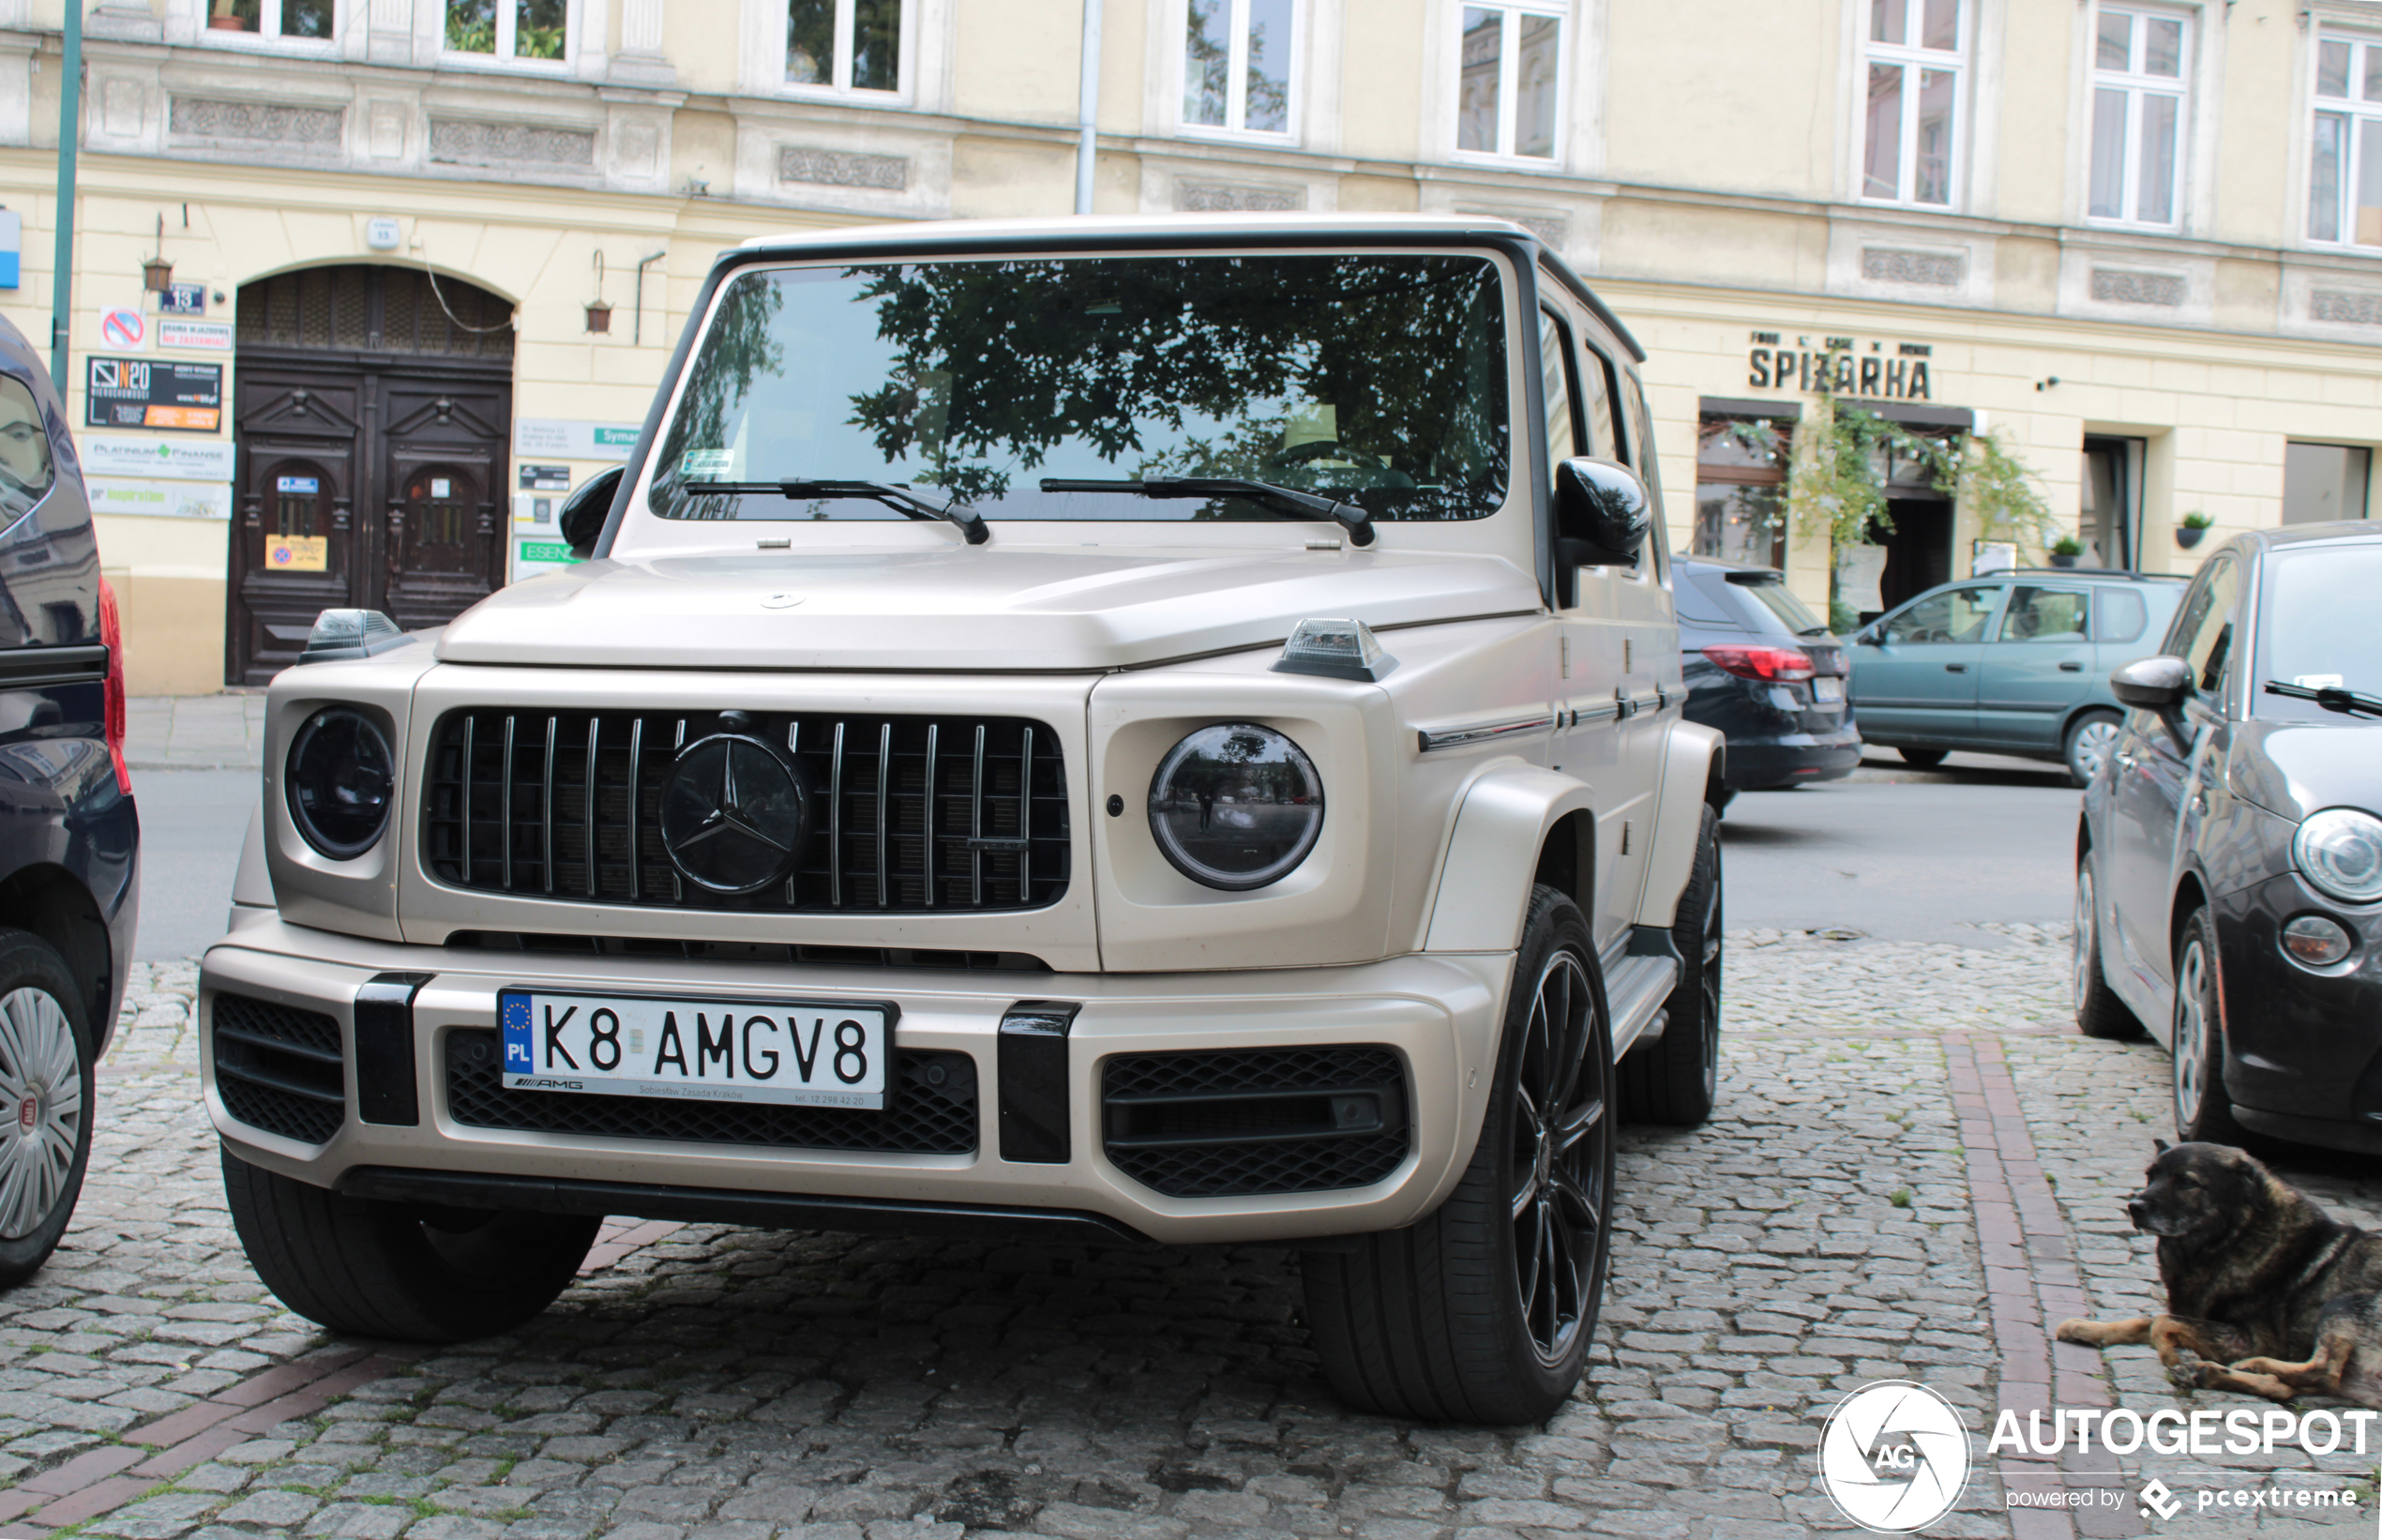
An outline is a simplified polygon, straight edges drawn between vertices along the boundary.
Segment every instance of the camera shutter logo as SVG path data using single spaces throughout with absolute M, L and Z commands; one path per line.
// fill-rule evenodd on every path
M 1818 1454 L 1822 1487 L 1849 1520 L 1874 1532 L 1896 1533 L 1917 1531 L 1951 1511 L 1965 1486 L 1970 1464 L 1969 1436 L 1955 1409 L 1936 1392 L 1911 1381 L 1887 1381 L 1864 1385 L 1837 1405 L 1823 1427 Z

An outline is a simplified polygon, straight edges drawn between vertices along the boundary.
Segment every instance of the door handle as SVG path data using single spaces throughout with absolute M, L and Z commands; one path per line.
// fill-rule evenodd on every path
M 1964 673 L 1967 672 L 1968 665 L 1965 663 L 1948 663 L 1944 665 L 1947 672 L 1956 673 Z
M 2065 661 L 2058 664 L 2058 668 L 2060 672 L 2081 672 L 2083 666 L 2080 662 L 2071 661 Z

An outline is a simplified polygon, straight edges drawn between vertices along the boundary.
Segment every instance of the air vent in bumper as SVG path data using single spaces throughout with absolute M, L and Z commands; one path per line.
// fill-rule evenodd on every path
M 1199 1198 L 1334 1190 L 1367 1185 L 1390 1175 L 1406 1158 L 1410 1141 L 1406 1076 L 1399 1055 L 1379 1046 L 1133 1054 L 1108 1057 L 1103 1072 L 1104 1148 L 1108 1159 L 1133 1180 L 1168 1196 Z
M 339 1129 L 345 1116 L 345 1078 L 341 1036 L 338 1022 L 328 1015 L 294 1008 L 235 993 L 218 992 L 212 1000 L 212 1043 L 218 1092 L 229 1114 L 239 1123 L 308 1144 L 324 1143 Z

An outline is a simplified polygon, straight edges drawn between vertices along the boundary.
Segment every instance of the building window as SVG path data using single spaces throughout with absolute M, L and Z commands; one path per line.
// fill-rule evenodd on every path
M 1456 147 L 1463 152 L 1552 161 L 1556 159 L 1561 100 L 1562 8 L 1530 5 L 1464 6 L 1461 10 Z
M 787 0 L 785 82 L 789 84 L 848 91 L 895 93 L 901 90 L 900 67 L 904 0 Z
M 2286 443 L 2284 489 L 2281 521 L 2285 524 L 2315 523 L 2366 519 L 2372 452 L 2368 447 L 2296 442 Z
M 1292 131 L 1291 89 L 1295 0 L 1187 0 L 1184 38 L 1183 123 L 1187 128 L 1286 135 Z
M 335 37 L 335 8 L 332 0 L 213 0 L 206 22 L 210 31 L 242 32 L 269 38 L 329 40 Z
M 1872 0 L 1867 53 L 1862 196 L 1870 200 L 1944 206 L 1953 203 L 1953 174 L 1963 58 L 1962 0 Z
M 2188 19 L 2180 14 L 2104 6 L 2096 17 L 2088 207 L 2089 218 L 2170 227 L 2178 222 L 2182 135 L 2186 115 L 2190 36 Z
M 1696 555 L 1738 563 L 1784 568 L 1786 528 L 1785 501 L 1792 424 L 1785 420 L 1749 418 L 1707 413 L 1701 418 L 1698 437 L 1696 518 L 1690 550 Z
M 562 62 L 566 39 L 566 0 L 446 0 L 445 43 L 448 53 L 479 55 L 500 60 Z
M 2382 42 L 2325 36 L 2317 45 L 2308 237 L 2312 240 L 2382 247 Z

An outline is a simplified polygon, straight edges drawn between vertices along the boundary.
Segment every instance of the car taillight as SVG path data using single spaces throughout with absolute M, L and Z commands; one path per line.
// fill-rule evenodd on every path
M 132 788 L 125 754 L 127 725 L 127 701 L 119 614 L 115 596 L 105 577 L 100 578 L 98 598 L 100 636 L 109 655 L 103 691 L 103 731 L 121 794 L 131 795 Z
M 1801 682 L 1812 679 L 1815 672 L 1811 657 L 1798 649 L 1745 644 L 1717 644 L 1703 648 L 1704 657 L 1726 672 L 1741 677 L 1770 682 Z

